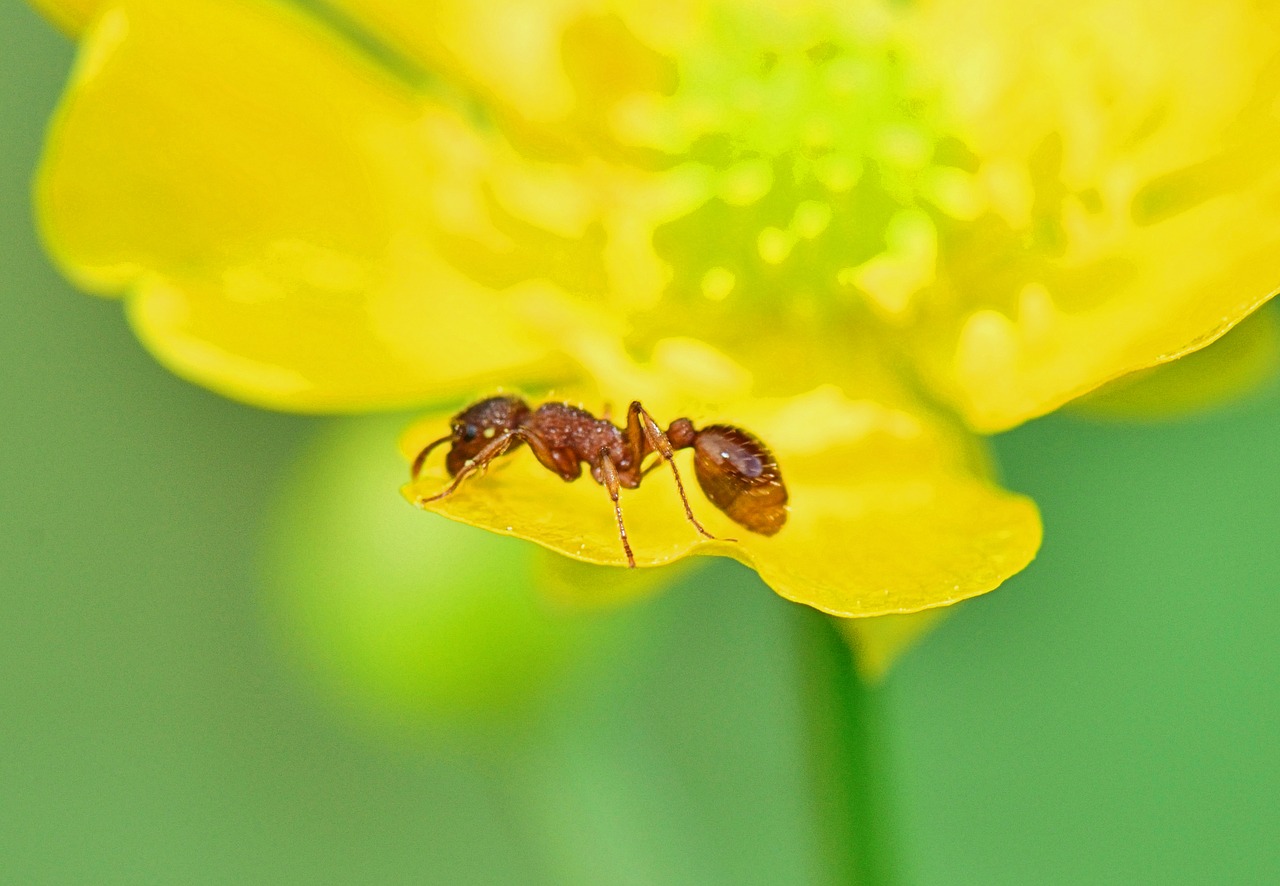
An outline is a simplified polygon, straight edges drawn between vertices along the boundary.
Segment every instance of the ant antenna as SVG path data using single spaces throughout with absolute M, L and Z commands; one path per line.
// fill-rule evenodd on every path
M 465 479 L 477 471 L 484 471 L 493 460 L 506 452 L 513 440 L 525 439 L 523 432 L 518 429 L 505 432 L 492 440 L 472 459 L 467 460 L 454 478 L 452 483 L 442 491 L 432 496 L 415 498 L 414 504 L 422 508 L 426 503 L 439 500 L 453 494 Z
M 416 480 L 427 458 L 431 451 L 440 445 L 451 440 L 453 436 L 451 433 L 430 443 L 417 455 L 412 464 L 411 469 L 411 479 Z

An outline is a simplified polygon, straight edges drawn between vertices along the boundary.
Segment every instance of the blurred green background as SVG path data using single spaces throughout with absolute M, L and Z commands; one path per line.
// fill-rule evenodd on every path
M 485 603 L 512 616 L 491 652 L 456 648 L 454 667 L 486 663 L 476 685 L 534 684 L 535 700 L 496 700 L 497 713 L 479 714 L 422 682 L 383 688 L 416 635 L 395 633 L 405 613 L 417 626 L 435 617 L 413 592 L 414 537 L 362 554 L 389 568 L 396 586 L 367 621 L 353 620 L 333 549 L 362 544 L 360 515 L 333 517 L 353 479 L 324 481 L 338 454 L 382 437 L 361 424 L 263 413 L 226 401 L 168 375 L 134 342 L 117 305 L 77 294 L 46 262 L 33 233 L 28 188 L 46 122 L 72 58 L 72 46 L 20 3 L 0 4 L 0 410 L 0 881 L 19 883 L 247 882 L 801 884 L 826 881 L 806 743 L 812 707 L 824 701 L 810 653 L 814 620 L 732 563 L 715 563 L 649 603 L 575 618 Z M 1280 381 L 1238 402 L 1181 422 L 1126 426 L 1054 415 L 994 441 L 1007 484 L 1036 498 L 1045 514 L 1046 544 L 1034 566 L 998 591 L 961 607 L 875 691 L 900 882 L 914 884 L 1267 883 L 1280 881 L 1280 447 Z M 528 552 L 520 543 L 480 541 L 413 514 L 424 542 L 471 552 L 477 587 L 527 573 Z

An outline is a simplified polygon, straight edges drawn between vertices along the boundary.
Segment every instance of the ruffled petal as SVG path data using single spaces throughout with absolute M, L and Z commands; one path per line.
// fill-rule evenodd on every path
M 628 346 L 642 351 L 665 337 L 704 337 L 745 365 L 744 344 L 767 327 L 779 353 L 802 352 L 827 367 L 865 347 L 900 349 L 897 367 L 917 374 L 979 430 L 998 430 L 1048 410 L 1118 375 L 1177 356 L 1217 337 L 1274 291 L 1277 204 L 1276 13 L 1240 4 L 1179 3 L 1175 13 L 1132 2 L 1077 5 L 935 2 L 902 7 L 816 3 L 585 4 L 579 1 L 417 5 L 385 0 L 349 0 L 293 7 L 121 5 L 124 26 L 97 28 L 56 132 L 42 191 L 50 238 L 68 270 L 91 287 L 135 289 L 138 328 L 172 366 L 234 395 L 295 408 L 355 408 L 523 379 L 557 347 L 557 334 L 517 293 L 549 287 L 617 318 Z M 278 316 L 258 330 L 247 319 L 265 301 L 295 320 L 296 347 L 282 347 Z M 775 393 L 812 385 L 795 360 L 771 369 Z M 333 361 L 339 328 L 356 329 L 352 361 Z M 153 230 L 116 208 L 142 205 Z M 195 171 L 178 187 L 163 178 L 177 166 Z M 176 73 L 168 85 L 144 82 L 158 68 Z M 89 157 L 108 158 L 89 186 Z M 316 306 L 306 318 L 289 301 Z
M 254 403 L 289 409 L 361 409 L 422 402 L 497 381 L 554 377 L 563 370 L 552 349 L 517 320 L 518 306 L 458 264 L 468 242 L 504 240 L 491 226 L 478 170 L 488 163 L 487 147 L 458 108 L 429 103 L 359 56 L 322 25 L 275 4 L 127 2 L 111 7 L 86 34 L 76 71 L 53 126 L 38 183 L 38 208 L 47 244 L 68 274 L 93 292 L 130 294 L 130 315 L 143 339 L 175 372 Z
M 1042 530 L 1034 503 L 985 482 L 966 441 L 925 418 L 867 401 L 851 401 L 833 387 L 781 401 L 748 400 L 708 415 L 692 415 L 696 423 L 734 423 L 761 437 L 777 456 L 790 497 L 788 522 L 774 537 L 759 536 L 730 521 L 700 494 L 688 460 L 677 458 L 696 515 L 717 539 L 702 539 L 686 519 L 666 468 L 655 470 L 637 490 L 624 490 L 621 504 L 638 566 L 669 563 L 691 554 L 730 556 L 753 568 L 780 595 L 836 615 L 862 616 L 909 612 L 947 604 L 991 590 L 1028 564 L 1038 547 Z M 567 484 L 541 467 L 528 451 L 517 451 L 493 465 L 486 475 L 469 480 L 455 495 L 424 505 L 437 513 L 503 534 L 518 536 L 587 563 L 626 565 L 611 502 L 604 488 L 584 478 Z M 432 465 L 403 492 L 413 502 L 437 493 L 447 481 L 441 466 Z M 406 435 L 402 449 L 412 455 L 447 426 L 442 417 L 419 424 Z M 651 407 L 661 423 L 676 416 Z
M 1215 339 L 1277 291 L 1280 220 L 1279 13 L 1253 3 L 1182 0 L 1170 8 L 1128 0 L 1071 4 L 943 1 L 914 4 L 753 3 L 587 4 L 580 1 L 437 4 L 429 14 L 398 0 L 345 0 L 342 7 L 434 70 L 467 84 L 525 146 L 560 160 L 626 166 L 642 182 L 601 226 L 605 244 L 623 244 L 632 264 L 608 263 L 611 298 L 637 316 L 631 344 L 712 328 L 730 351 L 744 332 L 768 323 L 773 335 L 803 340 L 811 353 L 845 354 L 861 345 L 866 328 L 901 345 L 913 370 L 978 431 L 998 431 L 1050 410 L 1116 377 L 1180 356 Z M 635 193 L 671 192 L 660 212 L 633 212 Z M 628 283 L 638 292 L 615 298 Z
M 1074 4 L 934 1 L 906 18 L 905 41 L 935 89 L 940 128 L 953 141 L 955 210 L 934 214 L 939 238 L 935 281 L 920 291 L 904 319 L 919 371 L 981 431 L 998 431 L 1043 413 L 1120 375 L 1175 358 L 1210 343 L 1275 293 L 1280 280 L 1280 17 L 1280 9 L 1255 3 L 1188 0 L 1158 5 L 1107 0 Z

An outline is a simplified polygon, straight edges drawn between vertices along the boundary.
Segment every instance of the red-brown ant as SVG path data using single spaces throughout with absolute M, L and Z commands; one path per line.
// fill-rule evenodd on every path
M 414 460 L 410 472 L 415 480 L 431 450 L 444 443 L 452 443 L 445 462 L 453 482 L 438 494 L 414 500 L 419 507 L 452 494 L 466 478 L 521 443 L 527 443 L 541 465 L 567 481 L 579 479 L 585 461 L 593 479 L 607 489 L 614 504 L 619 534 L 630 567 L 636 566 L 619 503 L 620 488 L 637 488 L 650 469 L 642 467 L 646 457 L 655 452 L 670 465 L 688 519 L 704 537 L 713 538 L 694 516 L 673 458 L 674 450 L 694 448 L 696 477 L 708 499 L 734 521 L 754 532 L 771 537 L 786 524 L 788 495 L 774 456 L 760 439 L 734 425 L 716 424 L 698 430 L 688 418 L 677 418 L 664 433 L 638 400 L 630 403 L 625 430 L 580 408 L 559 402 L 547 402 L 533 410 L 519 397 L 499 396 L 477 402 L 452 417 L 450 433 L 424 447 Z

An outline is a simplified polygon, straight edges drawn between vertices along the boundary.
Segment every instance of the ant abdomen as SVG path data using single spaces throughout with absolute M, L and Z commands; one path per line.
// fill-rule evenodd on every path
M 693 444 L 695 469 L 698 481 L 708 499 L 734 521 L 754 532 L 768 536 L 776 534 L 786 522 L 788 494 L 775 458 L 765 444 L 755 436 L 737 427 L 729 425 L 711 425 L 698 430 Z

